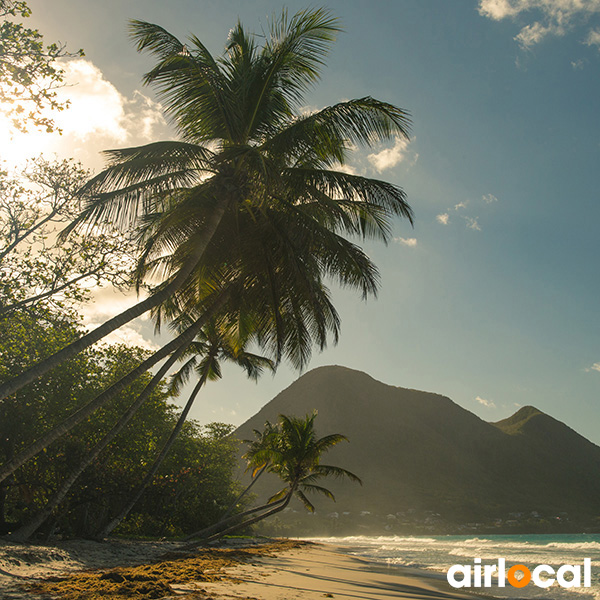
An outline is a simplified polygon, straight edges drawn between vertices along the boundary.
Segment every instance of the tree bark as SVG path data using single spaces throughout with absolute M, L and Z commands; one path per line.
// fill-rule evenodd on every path
M 53 355 L 43 360 L 16 377 L 0 385 L 0 400 L 14 393 L 55 367 L 74 356 L 120 327 L 162 303 L 179 289 L 198 264 L 224 215 L 228 204 L 227 199 L 222 199 L 217 204 L 207 223 L 202 237 L 193 253 L 179 271 L 173 281 L 162 290 L 107 321 L 101 326 L 72 343 Z
M 27 448 L 6 463 L 0 470 L 0 481 L 2 481 L 27 461 L 66 433 L 123 390 L 137 378 L 161 360 L 175 351 L 181 346 L 189 344 L 200 329 L 226 302 L 229 296 L 229 291 L 224 291 L 219 297 L 212 307 L 189 328 L 150 357 L 144 361 L 137 367 L 94 399 L 74 413 Z
M 201 540 L 227 526 L 233 524 L 241 518 L 272 507 L 277 505 L 285 501 L 285 498 L 276 502 L 263 504 L 263 505 L 249 509 L 226 519 L 223 519 L 216 523 L 190 535 L 183 539 L 187 541 L 194 538 L 201 538 Z M 197 543 L 193 543 L 188 546 L 185 546 L 184 549 L 196 547 Z
M 127 515 L 143 494 L 146 488 L 151 482 L 160 466 L 167 455 L 180 432 L 184 424 L 197 395 L 205 383 L 208 374 L 204 372 L 193 390 L 170 436 L 147 474 L 140 485 L 130 497 L 120 513 L 105 526 L 98 535 L 99 538 L 107 537 L 114 529 Z
M 211 536 L 201 540 L 198 542 L 185 546 L 180 550 L 185 550 L 194 548 L 202 544 L 217 540 L 226 535 L 228 535 L 271 516 L 285 509 L 291 500 L 293 493 L 291 490 L 278 506 L 262 514 L 232 526 Z

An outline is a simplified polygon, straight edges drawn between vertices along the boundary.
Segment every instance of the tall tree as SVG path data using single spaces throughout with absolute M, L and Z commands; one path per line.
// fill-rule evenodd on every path
M 239 23 L 230 33 L 225 54 L 216 60 L 194 35 L 186 45 L 159 26 L 140 21 L 131 21 L 131 33 L 140 51 L 150 51 L 159 61 L 144 80 L 155 86 L 183 141 L 154 143 L 143 147 L 109 151 L 110 166 L 84 188 L 91 197 L 72 229 L 118 223 L 125 228 L 136 226 L 144 251 L 137 268 L 138 284 L 158 275 L 162 280 L 150 297 L 0 387 L 0 398 L 12 393 L 138 315 L 157 307 L 178 293 L 185 309 L 198 303 L 197 291 L 210 271 L 227 263 L 232 232 L 237 236 L 240 218 L 247 220 L 236 253 L 252 239 L 252 224 L 257 216 L 272 228 L 301 224 L 302 237 L 276 239 L 278 248 L 296 252 L 312 230 L 321 246 L 311 268 L 300 272 L 307 297 L 312 294 L 315 303 L 330 304 L 326 292 L 314 275 L 332 274 L 346 284 L 372 292 L 377 288 L 376 271 L 363 253 L 340 235 L 347 234 L 389 239 L 391 218 L 398 215 L 411 219 L 411 212 L 401 188 L 384 182 L 351 175 L 332 168 L 344 163 L 353 144 L 372 145 L 398 135 L 408 137 L 407 112 L 369 97 L 333 105 L 308 116 L 299 114 L 307 90 L 318 80 L 326 53 L 339 29 L 336 20 L 325 9 L 312 9 L 274 19 L 261 49 Z M 263 314 L 265 340 L 275 335 L 281 352 L 286 337 L 302 337 L 305 348 L 298 361 L 304 364 L 311 335 L 322 336 L 324 328 L 336 328 L 335 314 L 330 305 L 322 319 L 303 325 L 301 311 L 290 298 L 285 309 L 278 306 L 277 290 L 271 289 L 270 315 Z M 265 302 L 265 279 L 282 278 L 272 265 L 263 261 L 264 278 L 242 302 Z M 284 327 L 296 324 L 294 335 Z M 304 257 L 297 257 L 294 263 L 300 267 Z M 340 263 L 347 273 L 340 275 Z
M 68 243 L 57 243 L 57 235 L 78 213 L 81 202 L 77 192 L 89 177 L 89 172 L 73 160 L 46 160 L 41 156 L 30 161 L 19 173 L 0 172 L 0 319 L 17 310 L 34 307 L 61 310 L 78 305 L 89 299 L 90 284 L 100 286 L 109 284 L 122 288 L 130 285 L 136 249 L 131 239 L 115 229 L 105 228 L 104 232 L 81 232 L 70 237 Z

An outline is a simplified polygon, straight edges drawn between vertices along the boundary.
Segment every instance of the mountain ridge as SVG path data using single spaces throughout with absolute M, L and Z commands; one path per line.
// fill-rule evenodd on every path
M 511 416 L 495 423 L 489 423 L 440 394 L 384 384 L 363 372 L 336 365 L 317 368 L 306 373 L 279 394 L 236 431 L 239 439 L 251 439 L 253 429 L 262 429 L 265 421 L 275 421 L 279 414 L 305 415 L 316 409 L 319 414 L 316 423 L 318 434 L 343 433 L 351 443 L 340 444 L 328 454 L 326 462 L 347 468 L 363 479 L 362 489 L 347 482 L 332 481 L 330 486 L 337 498 L 336 506 L 319 500 L 316 510 L 387 515 L 411 511 L 438 513 L 449 523 L 497 519 L 507 520 L 512 513 L 537 513 L 556 519 L 558 514 L 572 515 L 566 518 L 590 522 L 600 514 L 600 448 L 564 424 L 534 407 L 522 407 Z M 256 486 L 261 494 L 276 484 L 266 478 Z

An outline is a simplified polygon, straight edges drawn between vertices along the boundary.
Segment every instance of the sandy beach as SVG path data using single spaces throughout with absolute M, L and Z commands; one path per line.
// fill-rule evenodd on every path
M 438 600 L 466 597 L 454 593 L 444 582 L 406 572 L 401 569 L 367 562 L 342 553 L 334 546 L 279 540 L 268 543 L 230 542 L 226 547 L 201 549 L 197 553 L 180 556 L 172 552 L 177 548 L 175 543 L 112 541 L 108 543 L 81 541 L 67 542 L 55 547 L 0 543 L 0 597 L 4 600 L 24 600 L 28 598 L 64 598 L 80 600 L 108 597 L 117 599 L 134 598 L 188 598 L 192 600 L 212 599 L 309 600 L 327 598 L 342 600 L 385 600 L 396 598 Z
M 342 553 L 332 546 L 315 545 L 283 552 L 274 557 L 263 557 L 255 565 L 241 565 L 228 572 L 234 580 L 203 584 L 204 588 L 215 598 L 232 599 L 256 598 L 263 600 L 313 600 L 325 598 L 335 598 L 339 600 L 357 600 L 421 599 L 436 600 L 467 597 L 452 593 L 449 586 L 430 578 L 410 575 L 400 568 L 381 566 L 352 557 Z

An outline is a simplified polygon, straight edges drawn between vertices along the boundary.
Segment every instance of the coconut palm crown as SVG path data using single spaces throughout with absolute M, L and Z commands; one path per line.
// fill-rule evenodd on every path
M 129 29 L 139 51 L 147 51 L 159 60 L 143 80 L 155 90 L 182 140 L 155 143 L 140 147 L 108 151 L 109 167 L 89 182 L 84 191 L 89 195 L 84 210 L 74 225 L 100 226 L 107 222 L 136 227 L 142 249 L 136 273 L 137 284 L 151 283 L 156 294 L 184 272 L 190 273 L 170 297 L 171 313 L 163 302 L 154 312 L 157 319 L 202 309 L 209 282 L 221 277 L 226 266 L 228 282 L 236 281 L 236 318 L 245 310 L 254 311 L 252 319 L 262 343 L 275 348 L 278 359 L 285 352 L 297 367 L 306 365 L 313 341 L 324 347 L 328 331 L 337 339 L 340 324 L 323 279 L 329 277 L 343 285 L 359 289 L 364 297 L 375 294 L 379 283 L 377 268 L 358 246 L 343 236 L 389 240 L 393 217 L 413 218 L 402 189 L 388 183 L 340 171 L 354 145 L 370 145 L 399 136 L 408 138 L 409 118 L 405 111 L 369 97 L 346 101 L 308 114 L 303 108 L 306 93 L 319 78 L 326 54 L 340 27 L 326 9 L 311 9 L 273 19 L 260 48 L 239 22 L 230 32 L 223 55 L 215 59 L 198 38 L 192 35 L 185 44 L 161 27 L 141 21 L 132 21 Z
M 0 468 L 0 481 L 111 398 L 143 372 L 190 342 L 194 334 L 215 314 L 237 330 L 240 340 L 252 333 L 263 351 L 278 361 L 284 356 L 298 369 L 307 365 L 314 344 L 323 349 L 329 337 L 336 341 L 341 323 L 327 288 L 330 280 L 359 291 L 365 298 L 376 294 L 380 281 L 377 268 L 357 243 L 347 238 L 390 240 L 392 221 L 399 216 L 412 221 L 412 212 L 400 187 L 378 180 L 349 174 L 342 169 L 354 145 L 368 146 L 398 137 L 408 137 L 409 120 L 406 111 L 369 97 L 346 101 L 310 113 L 302 112 L 306 93 L 319 78 L 327 52 L 339 29 L 336 19 L 325 9 L 307 9 L 290 17 L 284 11 L 260 38 L 261 44 L 238 23 L 231 31 L 223 54 L 216 59 L 194 35 L 185 44 L 159 26 L 141 21 L 130 22 L 131 35 L 140 51 L 149 52 L 158 62 L 145 76 L 145 83 L 154 86 L 181 139 L 107 152 L 109 166 L 81 189 L 83 210 L 69 229 L 113 225 L 135 230 L 141 247 L 135 275 L 137 284 L 150 286 L 150 296 L 0 386 L 1 400 L 143 313 L 153 309 L 158 327 L 165 318 L 177 329 L 181 319 L 195 319 L 193 328 L 154 353 L 148 360 Z
M 263 434 L 258 433 L 256 441 L 250 444 L 249 449 L 245 456 L 250 466 L 254 467 L 266 461 L 268 471 L 274 474 L 287 485 L 269 498 L 268 503 L 277 503 L 289 496 L 296 495 L 310 512 L 314 512 L 314 506 L 307 497 L 306 493 L 319 493 L 335 501 L 333 493 L 317 483 L 322 479 L 328 477 L 341 478 L 346 477 L 352 481 L 362 484 L 361 479 L 348 470 L 336 466 L 321 464 L 322 456 L 335 445 L 348 439 L 343 434 L 330 434 L 319 438 L 315 432 L 314 422 L 317 415 L 316 411 L 302 418 L 292 416 L 280 415 L 277 426 L 267 422 Z
M 285 12 L 273 19 L 260 48 L 239 22 L 230 32 L 223 55 L 215 59 L 198 38 L 192 35 L 186 45 L 158 25 L 140 21 L 130 22 L 130 33 L 139 50 L 151 53 L 158 62 L 145 76 L 145 83 L 154 86 L 181 139 L 106 152 L 108 167 L 82 188 L 83 210 L 64 235 L 75 228 L 114 225 L 137 230 L 141 247 L 135 282 L 151 286 L 152 295 L 16 377 L 0 385 L 0 399 L 8 396 L 143 313 L 155 309 L 160 320 L 161 304 L 174 297 L 181 306 L 176 310 L 199 306 L 206 297 L 206 280 L 216 265 L 227 265 L 243 293 L 236 311 L 263 306 L 257 320 L 264 343 L 273 345 L 278 359 L 285 353 L 297 367 L 306 365 L 313 341 L 323 348 L 329 331 L 336 340 L 340 323 L 322 279 L 328 276 L 369 296 L 377 292 L 378 270 L 360 248 L 342 236 L 370 237 L 388 241 L 395 216 L 413 219 L 403 191 L 396 185 L 347 173 L 340 169 L 354 145 L 370 146 L 397 137 L 409 138 L 409 116 L 404 110 L 369 97 L 342 102 L 308 114 L 302 110 L 306 92 L 318 81 L 325 57 L 340 27 L 326 9 L 306 9 L 291 17 Z M 241 276 L 240 265 L 258 247 L 261 251 Z M 272 263 L 273 252 L 279 252 L 286 260 Z M 290 285 L 300 283 L 302 293 L 292 294 Z

